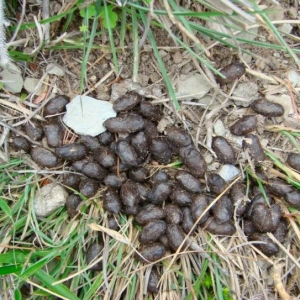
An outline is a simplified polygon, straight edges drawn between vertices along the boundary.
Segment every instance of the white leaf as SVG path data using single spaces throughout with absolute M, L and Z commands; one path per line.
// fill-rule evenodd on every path
M 130 242 L 127 237 L 126 237 L 115 231 L 97 224 L 95 223 L 91 223 L 93 224 L 89 224 L 89 225 L 92 230 L 105 232 L 106 233 L 112 237 L 116 240 L 125 244 L 129 245 L 130 243 Z

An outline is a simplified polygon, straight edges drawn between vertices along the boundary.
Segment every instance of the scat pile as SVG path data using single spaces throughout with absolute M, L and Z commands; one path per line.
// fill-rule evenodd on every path
M 49 117 L 47 123 L 30 122 L 25 125 L 24 131 L 33 141 L 41 141 L 45 136 L 48 147 L 32 145 L 23 137 L 15 136 L 12 141 L 13 147 L 31 154 L 32 159 L 41 167 L 54 168 L 63 165 L 83 175 L 69 174 L 64 176 L 63 184 L 78 191 L 83 195 L 89 198 L 94 196 L 100 187 L 105 189 L 102 195 L 102 207 L 111 215 L 121 212 L 135 216 L 135 220 L 142 228 L 139 238 L 140 243 L 138 259 L 143 262 L 153 262 L 163 257 L 167 251 L 176 251 L 195 223 L 203 229 L 217 235 L 233 235 L 236 230 L 233 220 L 234 215 L 238 218 L 243 229 L 249 240 L 263 242 L 256 245 L 265 255 L 275 255 L 280 249 L 267 235 L 271 231 L 280 242 L 284 242 L 288 224 L 284 220 L 279 203 L 274 202 L 272 195 L 283 198 L 289 205 L 300 208 L 300 192 L 278 179 L 269 180 L 260 167 L 260 163 L 266 158 L 258 137 L 255 134 L 257 123 L 255 112 L 268 117 L 281 116 L 284 112 L 280 105 L 274 105 L 260 98 L 252 104 L 253 114 L 244 116 L 229 128 L 233 135 L 245 136 L 242 148 L 248 152 L 257 169 L 256 173 L 267 185 L 268 191 L 266 199 L 253 181 L 248 197 L 251 201 L 246 198 L 246 184 L 239 181 L 213 205 L 211 209 L 204 213 L 212 201 L 226 189 L 227 185 L 223 178 L 215 173 L 207 173 L 207 165 L 200 151 L 196 149 L 190 136 L 186 131 L 178 127 L 168 127 L 164 135 L 159 134 L 156 127 L 162 116 L 160 109 L 152 105 L 136 93 L 131 92 L 115 101 L 113 106 L 118 115 L 105 121 L 104 125 L 108 130 L 97 137 L 80 136 L 77 143 L 63 144 L 64 129 L 58 117 Z M 224 137 L 217 136 L 213 138 L 212 147 L 221 163 L 238 164 L 237 155 L 233 147 Z M 59 96 L 49 102 L 44 111 L 44 116 L 52 116 L 63 112 L 69 99 L 64 96 Z M 78 213 L 77 208 L 82 200 L 78 195 L 73 194 L 68 197 L 66 205 L 69 216 L 74 218 Z M 298 154 L 291 154 L 287 162 L 294 168 L 299 170 L 300 160 Z M 96 249 L 96 256 L 102 250 L 101 246 L 92 245 L 88 256 L 90 262 Z M 166 166 L 177 160 L 182 161 L 183 165 L 178 169 Z M 117 224 L 110 218 L 109 224 L 112 229 L 118 230 Z

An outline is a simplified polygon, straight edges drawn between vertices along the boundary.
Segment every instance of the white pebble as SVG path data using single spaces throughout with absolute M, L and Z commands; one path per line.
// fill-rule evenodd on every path
M 113 106 L 110 102 L 106 101 L 98 100 L 94 98 L 86 96 L 81 96 L 77 95 L 66 107 L 67 111 L 63 119 L 63 121 L 66 125 L 74 130 L 78 134 L 88 135 L 92 136 L 96 136 L 107 130 L 102 124 L 109 118 L 116 116 L 116 112 L 113 110 Z
M 223 123 L 219 118 L 214 124 L 214 132 L 217 136 L 221 136 L 224 137 L 226 133 L 226 129 Z
M 226 164 L 222 166 L 218 173 L 226 182 L 229 182 L 236 178 L 240 173 L 240 170 L 236 167 L 234 165 Z
M 287 73 L 287 78 L 290 82 L 293 87 L 299 86 L 300 84 L 300 78 L 299 73 L 294 70 L 289 70 Z
M 66 202 L 66 198 L 68 197 L 68 192 L 61 186 L 55 183 L 51 183 L 40 188 L 36 193 L 33 202 L 34 211 L 35 211 L 37 217 L 46 217 L 50 215 L 57 209 L 60 207 L 64 206 Z

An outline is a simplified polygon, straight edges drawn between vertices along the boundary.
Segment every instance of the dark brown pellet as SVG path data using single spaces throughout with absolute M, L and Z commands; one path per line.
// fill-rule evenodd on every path
M 167 164 L 171 162 L 172 158 L 172 153 L 168 145 L 167 141 L 163 138 L 155 138 L 151 140 L 150 146 L 150 150 L 152 155 L 155 160 L 162 164 Z
M 88 198 L 90 198 L 95 195 L 98 189 L 98 185 L 94 180 L 90 179 L 82 179 L 79 186 L 79 190 L 81 194 Z
M 63 180 L 63 184 L 75 190 L 78 190 L 79 188 L 80 181 L 82 177 L 76 174 L 69 173 L 69 174 L 64 175 Z
M 243 148 L 244 150 L 248 150 L 251 158 L 255 165 L 257 165 L 266 159 L 263 148 L 262 147 L 259 139 L 256 135 L 252 134 L 248 134 L 243 141 Z
M 180 245 L 181 245 L 184 240 L 186 236 L 185 234 L 179 225 L 175 224 L 169 224 L 167 228 L 167 236 L 169 241 L 170 247 L 173 251 L 176 251 Z M 183 250 L 186 248 L 187 244 L 185 242 L 181 249 Z
M 217 223 L 222 224 L 227 222 L 232 219 L 233 213 L 233 207 L 231 199 L 228 196 L 224 195 L 217 201 L 213 207 L 212 212 L 213 210 L 214 219 Z
M 99 143 L 104 146 L 106 146 L 110 144 L 110 143 L 114 141 L 114 137 L 112 133 L 108 131 L 106 131 L 102 133 L 98 136 Z
M 103 208 L 107 211 L 111 213 L 116 214 L 120 212 L 121 208 L 121 202 L 120 198 L 114 190 L 110 189 L 109 189 L 103 193 Z
M 202 177 L 203 178 L 207 169 L 207 166 L 205 161 L 203 157 L 200 152 L 196 149 L 192 147 L 187 147 L 189 148 L 180 148 L 180 155 L 182 158 L 185 166 L 189 171 L 191 174 L 198 178 L 198 177 Z
M 123 112 L 128 111 L 134 108 L 139 104 L 141 103 L 142 99 L 142 97 L 138 94 L 134 92 L 129 92 L 124 95 L 119 97 L 113 104 L 113 109 L 117 112 Z
M 148 200 L 152 203 L 156 205 L 160 205 L 168 198 L 172 191 L 172 184 L 169 182 L 162 182 L 153 186 L 153 187 L 149 193 L 148 196 Z
M 126 164 L 133 166 L 138 166 L 140 162 L 136 151 L 135 150 L 126 140 L 119 140 L 117 144 L 117 151 L 120 158 L 123 163 Z
M 230 191 L 230 195 L 231 199 L 236 211 L 236 216 L 239 217 L 243 216 L 246 211 L 247 205 L 246 190 L 246 186 L 242 183 L 239 182 L 235 184 L 232 187 Z
M 105 168 L 109 168 L 115 166 L 117 162 L 117 158 L 115 154 L 110 150 L 104 147 L 102 147 L 98 149 L 94 153 L 95 160 L 102 166 Z
M 107 128 L 110 132 L 115 133 L 131 133 L 140 131 L 144 129 L 145 125 L 144 119 L 142 117 L 135 114 L 129 114 L 123 117 L 115 117 L 107 119 L 103 124 L 103 126 Z
M 160 170 L 156 172 L 152 175 L 151 180 L 152 185 L 154 185 L 161 182 L 167 182 L 169 180 L 169 176 L 165 171 L 161 170 Z
M 167 138 L 172 142 L 178 147 L 183 147 L 192 146 L 193 144 L 191 137 L 188 132 L 180 128 L 175 127 L 171 127 L 166 130 L 166 132 Z
M 83 135 L 81 136 L 80 137 L 80 142 L 86 146 L 90 151 L 98 150 L 100 147 L 100 143 L 97 137 L 93 137 L 88 135 Z
M 138 154 L 140 158 L 145 159 L 149 152 L 149 144 L 145 132 L 141 131 L 134 135 L 131 139 L 131 144 L 134 148 L 135 150 Z
M 288 194 L 288 193 L 293 191 L 293 187 L 285 182 L 277 178 L 268 181 L 268 185 L 267 187 L 270 192 L 271 193 L 277 196 L 284 197 Z
M 300 172 L 300 154 L 298 153 L 290 153 L 288 156 L 286 161 L 288 165 L 299 172 Z
M 45 124 L 43 128 L 47 142 L 47 144 L 51 147 L 56 147 L 61 146 L 63 138 L 64 133 L 62 128 L 60 124 L 58 123 L 48 123 L 50 124 Z
M 44 116 L 53 115 L 58 114 L 65 111 L 66 110 L 66 106 L 69 102 L 70 99 L 66 96 L 64 95 L 60 95 L 50 100 L 48 104 L 45 106 L 44 111 Z
M 218 174 L 214 173 L 212 173 L 207 176 L 207 184 L 211 193 L 219 195 L 217 194 L 219 194 L 223 192 L 226 188 L 226 183 L 224 179 Z
M 34 162 L 43 167 L 54 168 L 52 167 L 57 167 L 59 163 L 57 156 L 51 152 L 51 151 L 41 147 L 35 147 L 31 149 L 31 156 Z
M 281 219 L 282 214 L 280 206 L 278 204 L 274 204 L 270 207 L 266 204 L 259 204 L 255 205 L 252 212 L 251 217 L 252 222 L 257 231 L 264 233 L 268 232 L 272 232 L 276 230 L 278 226 Z
M 74 195 L 69 195 L 66 200 L 66 204 L 67 212 L 70 218 L 72 218 L 77 215 L 78 212 L 77 209 L 79 205 L 82 201 L 80 197 L 77 195 L 72 194 Z
M 192 194 L 178 187 L 175 187 L 172 192 L 170 196 L 170 200 L 175 204 L 181 207 L 188 206 L 192 203 Z
M 222 74 L 227 78 L 223 78 L 217 74 L 216 79 L 219 84 L 226 84 L 232 82 L 237 79 L 238 79 L 245 74 L 245 67 L 243 63 L 239 62 L 235 62 L 226 66 L 222 69 L 220 71 L 221 75 Z
M 254 242 L 254 246 L 264 253 L 265 255 L 270 256 L 277 254 L 279 251 L 279 246 L 272 241 L 268 236 L 266 233 L 253 233 L 250 237 L 249 239 L 252 241 L 256 241 L 260 243 L 255 244 Z
M 102 181 L 105 177 L 107 175 L 107 171 L 97 163 L 93 162 L 89 162 L 85 164 L 84 164 L 81 171 L 83 174 L 92 179 L 99 180 L 97 181 Z
M 26 152 L 29 152 L 31 148 L 31 144 L 30 143 L 26 138 L 22 137 L 14 137 L 11 144 L 14 149 L 18 151 L 18 150 L 22 150 Z
M 80 160 L 84 158 L 86 156 L 87 152 L 86 148 L 83 144 L 71 143 L 73 144 L 69 144 L 61 146 L 56 148 L 55 152 L 58 157 L 72 161 Z
M 267 117 L 279 117 L 284 115 L 284 109 L 282 105 L 268 101 L 264 99 L 260 99 L 251 103 L 251 108 L 257 113 Z
M 164 210 L 160 207 L 151 204 L 142 208 L 140 212 L 138 213 L 136 217 L 136 221 L 141 225 L 147 224 L 149 222 L 153 220 L 156 220 L 165 218 L 165 214 Z
M 182 219 L 183 218 L 181 209 L 176 205 L 172 204 L 166 204 L 164 208 L 166 216 L 165 218 L 168 223 L 171 224 L 177 224 L 181 223 Z
M 25 124 L 25 131 L 26 133 L 29 137 L 30 138 L 35 141 L 39 141 L 43 138 L 44 134 L 43 128 L 42 128 L 41 124 L 35 121 L 30 121 Z
M 99 243 L 93 242 L 95 243 L 91 244 L 86 253 L 86 261 L 87 265 L 93 262 L 101 256 L 101 253 L 103 249 L 103 245 Z M 91 267 L 90 270 L 97 271 L 101 271 L 102 269 L 102 260 Z
M 150 293 L 158 293 L 159 290 L 158 285 L 159 287 L 160 276 L 156 270 L 154 269 L 154 265 L 152 269 L 153 270 L 151 270 L 147 287 L 147 291 Z
M 184 171 L 180 171 L 176 173 L 175 178 L 185 190 L 186 190 L 193 193 L 198 193 L 202 191 L 201 185 L 198 179 L 189 173 Z
M 183 207 L 182 210 L 183 214 L 183 218 L 181 226 L 184 232 L 188 234 L 194 225 L 194 220 L 193 220 L 191 208 L 187 207 Z
M 299 190 L 298 190 L 294 189 L 296 190 L 290 192 L 285 195 L 284 200 L 290 205 L 296 208 L 300 208 L 300 194 Z
M 194 222 L 196 222 L 201 215 L 203 215 L 199 221 L 198 222 L 200 225 L 204 223 L 208 219 L 209 215 L 209 211 L 207 211 L 203 216 L 204 211 L 206 210 L 208 206 L 208 202 L 206 197 L 205 194 L 199 194 L 201 195 L 196 195 L 193 200 L 191 207 L 192 215 Z
M 238 136 L 246 135 L 251 132 L 255 130 L 257 125 L 257 121 L 256 116 L 252 115 L 246 115 L 234 123 L 230 128 L 231 133 Z
M 129 170 L 129 178 L 133 180 L 134 181 L 138 182 L 142 182 L 146 181 L 147 178 L 149 174 L 148 170 L 145 168 L 139 167 L 141 168 L 137 168 Z
M 115 174 L 108 174 L 104 179 L 104 181 L 105 185 L 110 187 L 114 189 L 118 189 L 121 188 L 122 184 L 126 179 L 126 177 L 124 176 L 119 176 Z
M 137 186 L 135 182 L 131 180 L 127 180 L 122 186 L 120 192 L 121 199 L 123 204 L 126 206 L 133 207 L 137 206 L 140 200 L 140 198 Z
M 160 121 L 163 115 L 159 107 L 157 106 L 155 106 L 150 103 L 146 101 L 143 101 L 140 105 L 139 113 L 144 117 L 152 121 Z
M 236 161 L 236 154 L 232 146 L 231 145 L 224 137 L 220 136 L 217 136 L 213 138 L 212 144 L 212 148 L 216 154 L 220 162 L 226 164 L 234 164 Z
M 139 253 L 136 253 L 136 258 L 140 261 L 145 263 L 152 262 L 156 261 L 162 258 L 165 254 L 165 249 L 163 245 L 159 243 L 151 243 L 153 244 L 144 245 L 139 249 Z
M 218 235 L 232 236 L 236 231 L 236 229 L 234 225 L 229 221 L 221 224 L 217 222 L 214 218 L 209 218 L 204 225 L 204 228 L 211 233 Z
M 161 220 L 155 220 L 148 223 L 143 227 L 139 237 L 139 241 L 143 244 L 145 244 L 157 241 L 160 237 L 161 236 L 165 234 L 167 228 L 167 224 L 165 221 Z

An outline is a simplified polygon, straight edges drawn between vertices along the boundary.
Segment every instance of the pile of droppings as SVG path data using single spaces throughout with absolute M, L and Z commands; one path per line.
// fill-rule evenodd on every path
M 256 174 L 265 184 L 268 193 L 263 195 L 255 180 L 251 183 L 247 198 L 246 183 L 239 181 L 220 197 L 212 207 L 207 210 L 208 206 L 229 186 L 221 176 L 215 173 L 207 172 L 207 166 L 202 154 L 195 146 L 191 137 L 184 129 L 175 126 L 167 128 L 164 134 L 158 134 L 157 123 L 163 117 L 160 108 L 151 104 L 136 93 L 131 91 L 114 102 L 113 107 L 118 115 L 104 122 L 107 131 L 95 137 L 81 135 L 75 143 L 64 144 L 63 140 L 65 129 L 58 115 L 64 112 L 69 99 L 64 96 L 59 96 L 51 100 L 44 110 L 44 117 L 48 116 L 47 122 L 32 121 L 24 126 L 24 131 L 31 140 L 40 141 L 45 137 L 48 145 L 40 146 L 33 145 L 24 137 L 14 136 L 10 143 L 15 150 L 22 150 L 30 154 L 33 161 L 43 168 L 57 168 L 63 165 L 65 170 L 75 171 L 64 175 L 63 184 L 79 192 L 87 198 L 93 197 L 100 187 L 104 190 L 101 197 L 104 210 L 109 214 L 109 225 L 111 229 L 118 230 L 118 224 L 112 216 L 122 212 L 127 215 L 135 215 L 135 222 L 142 227 L 139 237 L 140 244 L 136 258 L 142 262 L 153 262 L 164 257 L 167 251 L 176 252 L 188 233 L 193 234 L 199 227 L 213 234 L 229 236 L 235 234 L 236 229 L 234 219 L 237 220 L 249 240 L 262 242 L 255 246 L 267 256 L 275 255 L 279 250 L 278 245 L 271 240 L 267 233 L 273 233 L 279 242 L 284 242 L 288 227 L 280 206 L 273 197 L 280 198 L 290 205 L 300 209 L 300 192 L 280 179 L 269 179 L 259 164 L 266 159 L 263 149 L 255 132 L 257 128 L 257 113 L 268 117 L 281 116 L 284 112 L 282 106 L 260 99 L 252 103 L 253 114 L 244 116 L 230 127 L 231 134 L 244 137 L 243 150 L 248 151 L 256 168 Z M 212 143 L 212 148 L 220 163 L 238 165 L 238 156 L 232 145 L 224 137 L 214 136 Z M 70 218 L 80 215 L 77 209 L 82 200 L 77 194 L 70 194 L 67 199 L 66 206 Z M 95 243 L 87 251 L 87 262 L 91 261 L 103 250 L 103 244 Z M 300 155 L 292 152 L 286 163 L 300 172 Z M 153 268 L 148 287 L 149 292 L 157 291 L 158 274 Z M 170 165 L 177 160 L 183 163 L 180 168 L 175 168 Z M 102 263 L 93 266 L 92 270 L 101 270 Z M 190 246 L 187 242 L 183 248 Z

